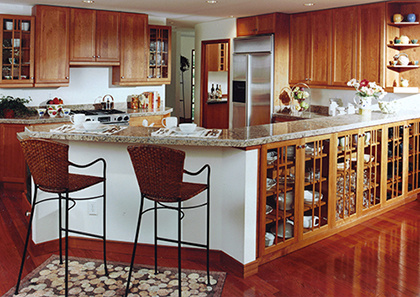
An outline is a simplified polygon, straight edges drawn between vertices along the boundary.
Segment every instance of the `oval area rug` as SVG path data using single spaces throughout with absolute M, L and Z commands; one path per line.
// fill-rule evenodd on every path
M 107 261 L 109 276 L 105 276 L 105 269 L 102 261 L 92 259 L 69 257 L 69 296 L 91 297 L 108 296 L 124 296 L 129 267 L 129 263 Z M 59 255 L 53 255 L 24 278 L 21 283 L 18 295 L 14 295 L 14 287 L 1 297 L 9 297 L 16 296 L 20 297 L 45 296 L 64 296 L 64 264 L 59 264 Z M 177 268 L 158 267 L 158 274 L 154 274 L 154 267 L 135 263 L 130 288 L 131 292 L 130 297 L 139 296 L 178 296 L 178 279 Z M 226 276 L 225 272 L 210 271 L 210 285 L 206 285 L 206 271 L 182 269 L 182 296 L 217 297 L 221 295 Z

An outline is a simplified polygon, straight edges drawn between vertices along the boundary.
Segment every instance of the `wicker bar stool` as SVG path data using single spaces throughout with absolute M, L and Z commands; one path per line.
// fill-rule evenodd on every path
M 54 200 L 58 200 L 59 226 L 59 239 L 60 263 L 62 263 L 62 232 L 65 232 L 65 296 L 68 296 L 68 236 L 69 232 L 102 239 L 105 271 L 108 276 L 108 272 L 106 262 L 106 165 L 105 159 L 99 158 L 88 164 L 82 165 L 73 163 L 68 160 L 69 145 L 47 140 L 35 139 L 27 139 L 20 142 L 23 150 L 24 156 L 34 181 L 35 187 L 29 224 L 15 293 L 18 294 L 25 259 L 36 205 L 40 203 Z M 82 231 L 69 229 L 69 211 L 76 205 L 76 201 L 81 200 L 99 199 L 103 199 L 103 235 L 88 233 Z M 87 168 L 99 162 L 102 163 L 103 172 L 102 176 L 95 176 L 69 173 L 69 166 L 80 168 Z M 79 191 L 101 183 L 103 187 L 102 195 L 79 198 L 75 198 L 69 197 L 69 193 Z M 45 192 L 58 194 L 58 197 L 46 198 L 37 202 L 38 188 Z M 64 199 L 65 205 L 65 227 L 62 226 L 62 203 Z
M 149 145 L 141 145 L 137 146 L 129 146 L 127 149 L 129 153 L 141 193 L 140 207 L 137 225 L 134 242 L 133 252 L 128 276 L 125 296 L 128 296 L 140 227 L 142 215 L 150 210 L 154 210 L 154 241 L 155 263 L 155 273 L 157 273 L 157 240 L 170 242 L 178 244 L 178 288 L 179 296 L 181 296 L 181 244 L 199 247 L 206 248 L 207 258 L 207 280 L 210 281 L 209 264 L 209 251 L 210 193 L 210 167 L 207 163 L 201 169 L 196 172 L 191 172 L 184 170 L 185 152 L 169 148 Z M 207 206 L 207 225 L 206 244 L 202 244 L 183 241 L 181 239 L 181 221 L 184 216 L 183 210 L 197 208 Z M 157 209 L 171 209 L 178 211 L 178 236 L 177 240 L 157 236 Z M 182 181 L 184 173 L 191 175 L 198 175 L 202 173 L 207 168 L 207 183 L 203 184 L 184 182 Z M 207 201 L 201 204 L 192 206 L 182 206 L 182 202 L 191 199 L 203 191 L 207 191 Z M 144 201 L 145 198 L 154 201 L 154 206 L 143 211 Z M 176 202 L 177 206 L 165 205 Z

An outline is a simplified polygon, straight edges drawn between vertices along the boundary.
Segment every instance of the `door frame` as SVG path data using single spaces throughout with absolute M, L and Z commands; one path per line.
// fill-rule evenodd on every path
M 206 60 L 207 53 L 206 49 L 206 45 L 210 44 L 227 43 L 228 68 L 227 74 L 228 76 L 227 92 L 228 96 L 228 100 L 227 104 L 228 110 L 228 124 L 229 122 L 230 102 L 229 97 L 230 99 L 230 72 L 231 50 L 230 52 L 231 44 L 231 39 L 218 39 L 216 40 L 203 40 L 201 44 L 201 57 L 200 78 L 201 76 L 200 83 L 200 117 L 199 126 L 203 126 L 203 118 L 205 110 L 205 107 L 207 103 L 207 97 L 208 73 Z

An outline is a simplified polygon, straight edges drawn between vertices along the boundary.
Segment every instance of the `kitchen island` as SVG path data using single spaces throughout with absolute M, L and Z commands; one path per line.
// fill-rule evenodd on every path
M 390 129 L 403 130 L 401 144 L 418 141 L 419 133 L 418 113 L 406 111 L 396 115 L 385 115 L 374 111 L 370 117 L 351 115 L 311 119 L 228 130 L 223 130 L 219 138 L 194 137 L 152 136 L 157 128 L 129 127 L 115 134 L 105 135 L 90 133 L 55 133 L 50 131 L 61 125 L 48 125 L 28 127 L 19 137 L 31 137 L 57 140 L 70 144 L 70 160 L 76 163 L 86 163 L 98 157 L 107 159 L 108 199 L 107 216 L 108 240 L 132 243 L 139 204 L 139 189 L 126 148 L 130 145 L 141 144 L 158 144 L 180 149 L 186 152 L 185 168 L 190 171 L 198 170 L 204 164 L 211 165 L 211 249 L 221 252 L 234 262 L 243 276 L 255 273 L 259 265 L 281 255 L 302 247 L 416 198 L 419 189 L 418 185 L 410 189 L 404 186 L 388 199 L 387 192 L 388 183 L 386 169 L 389 158 L 381 157 L 392 136 L 384 134 Z M 338 147 L 340 138 L 359 135 L 360 142 L 351 148 L 352 170 L 358 171 L 356 164 L 362 168 L 364 155 L 368 152 L 376 152 L 375 173 L 378 202 L 367 212 L 362 202 L 357 204 L 358 209 L 348 215 L 337 214 L 336 209 L 339 203 L 336 182 L 340 173 L 338 163 L 346 149 Z M 287 157 L 289 170 L 293 169 L 296 184 L 287 186 L 295 191 L 294 205 L 289 209 L 280 207 L 272 198 L 281 192 L 280 186 L 275 190 L 267 188 L 265 179 L 276 176 L 282 177 L 281 164 L 268 165 L 268 156 L 275 152 L 280 155 L 285 151 L 290 151 L 286 147 L 293 147 L 293 161 Z M 40 208 L 35 218 L 33 238 L 36 243 L 57 239 L 56 228 L 57 210 L 53 202 L 49 207 Z M 205 210 L 197 210 L 186 215 L 183 224 L 183 240 L 204 242 Z M 70 221 L 74 226 L 91 232 L 99 232 L 101 218 L 99 209 L 97 215 L 88 215 L 88 206 L 72 210 Z M 281 229 L 282 224 L 294 219 L 294 236 L 278 236 L 276 240 L 267 245 L 264 236 L 274 226 L 276 231 Z M 176 214 L 160 215 L 159 227 L 163 236 L 171 236 L 176 233 L 174 222 Z M 305 167 L 313 158 L 315 166 L 323 166 L 318 189 L 316 183 L 306 183 Z M 400 177 L 407 183 L 411 172 L 419 173 L 418 163 L 409 170 L 408 161 L 413 155 L 407 144 L 401 152 L 404 171 Z M 303 206 L 304 190 L 311 186 L 325 196 L 317 208 L 318 199 L 313 201 L 312 207 Z M 153 243 L 153 234 L 151 229 L 152 215 L 145 217 L 139 243 Z M 299 222 L 309 211 L 323 220 L 319 225 L 304 229 Z M 302 147 L 314 145 L 322 151 L 320 155 L 313 153 L 315 157 L 308 157 Z M 360 186 L 355 193 L 363 200 L 363 179 L 356 184 Z M 372 136 L 370 143 L 363 143 L 361 136 L 369 132 Z M 266 205 L 276 206 L 273 214 L 266 214 Z M 204 182 L 204 176 L 187 180 Z M 98 169 L 92 169 L 91 174 L 95 174 Z M 197 202 L 205 197 L 199 196 Z

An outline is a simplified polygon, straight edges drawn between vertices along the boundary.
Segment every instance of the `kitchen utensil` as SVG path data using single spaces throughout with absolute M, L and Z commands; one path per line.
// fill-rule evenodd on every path
M 279 209 L 282 210 L 283 210 L 285 206 L 286 210 L 291 210 L 294 202 L 294 192 L 292 191 L 288 191 L 290 192 L 286 192 L 286 206 L 284 203 L 284 193 L 279 193 L 278 199 L 279 201 Z
M 85 122 L 86 118 L 85 114 L 73 114 L 75 115 L 71 115 L 70 118 L 71 122 L 77 127 L 81 128 L 82 127 L 84 122 Z
M 178 123 L 177 117 L 166 117 L 162 119 L 162 125 L 167 128 L 170 128 L 178 126 L 177 125 L 177 121 Z M 193 132 L 195 129 L 194 127 L 194 129 Z
M 109 93 L 102 98 L 102 106 L 103 108 L 104 106 L 106 107 L 101 109 L 110 110 L 114 108 L 114 98 Z
M 312 216 L 304 216 L 303 219 L 303 227 L 306 228 L 312 228 Z M 313 218 L 313 222 L 314 222 L 313 226 L 316 227 L 319 225 L 319 218 L 318 216 L 314 216 Z
M 179 123 L 179 127 L 181 131 L 182 132 L 188 134 L 188 133 L 192 133 L 196 130 L 197 126 L 195 123 L 181 123 L 180 125 Z

